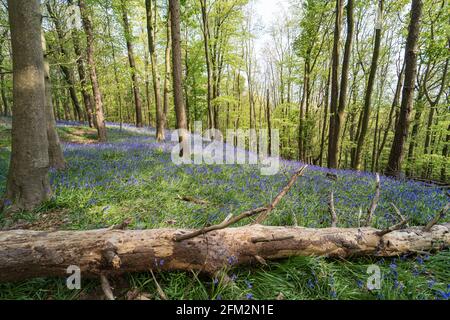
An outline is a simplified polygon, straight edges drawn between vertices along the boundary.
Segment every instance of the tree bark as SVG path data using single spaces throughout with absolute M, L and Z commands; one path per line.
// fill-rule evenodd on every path
M 53 107 L 52 96 L 52 87 L 50 73 L 50 66 L 47 57 L 46 42 L 44 34 L 42 34 L 42 45 L 44 57 L 44 70 L 45 84 L 46 106 L 46 115 L 48 147 L 49 166 L 58 170 L 63 170 L 66 166 L 66 164 L 62 150 L 58 134 L 56 129 L 56 125 Z
M 410 116 L 413 106 L 414 91 L 417 69 L 417 53 L 418 39 L 420 31 L 420 20 L 422 15 L 423 1 L 421 0 L 412 0 L 411 11 L 411 20 L 409 26 L 408 36 L 405 51 L 405 75 L 400 113 L 396 126 L 394 141 L 390 152 L 389 161 L 386 170 L 386 174 L 390 176 L 399 177 L 404 153 L 404 146 L 406 142 L 408 134 L 410 121 Z
M 48 176 L 49 161 L 46 119 L 46 97 L 44 77 L 44 57 L 42 48 L 41 29 L 41 16 L 39 0 L 9 0 L 8 4 L 13 58 L 13 96 L 12 143 L 11 158 L 5 197 L 12 202 L 11 211 L 32 210 L 49 198 L 51 191 Z
M 354 162 L 352 166 L 355 170 L 361 170 L 361 157 L 363 150 L 365 139 L 368 129 L 371 110 L 372 95 L 376 77 L 380 52 L 382 25 L 381 27 L 383 12 L 383 0 L 379 0 L 379 7 L 378 11 L 380 24 L 376 26 L 375 39 L 371 65 L 365 96 L 364 101 L 363 118 L 362 116 L 361 130 L 359 135 L 355 153 Z
M 95 119 L 93 109 L 94 102 L 92 96 L 88 90 L 88 84 L 84 62 L 84 54 L 82 53 L 78 31 L 73 25 L 71 34 L 73 46 L 76 56 L 77 68 L 81 86 L 81 91 L 89 125 L 92 128 L 96 127 Z M 69 0 L 68 3 L 73 6 L 73 0 Z M 76 14 L 73 11 L 72 14 Z
M 98 134 L 98 138 L 100 142 L 106 142 L 107 136 L 103 108 L 102 94 L 101 93 L 98 80 L 97 73 L 94 56 L 94 38 L 92 24 L 86 5 L 84 0 L 78 0 L 78 4 L 79 6 L 84 29 L 86 34 L 87 42 L 87 57 L 92 87 L 94 95 L 95 107 L 95 112 L 97 127 Z
M 182 77 L 181 41 L 180 28 L 180 4 L 179 0 L 169 0 L 169 4 L 171 28 L 172 52 L 173 85 L 173 92 L 175 109 L 177 124 L 175 129 L 179 129 L 179 140 L 183 147 L 179 154 L 183 157 L 183 151 L 185 148 L 187 125 L 187 120 L 183 94 Z
M 132 33 L 130 29 L 129 21 L 128 16 L 126 4 L 126 0 L 121 0 L 121 5 L 123 24 L 128 55 L 129 63 L 131 71 L 131 77 L 133 88 L 134 99 L 135 103 L 136 119 L 136 127 L 143 127 L 142 103 L 141 100 L 137 75 L 135 62 L 133 45 L 132 40 Z
M 34 277 L 55 276 L 67 276 L 67 268 L 72 265 L 80 267 L 82 277 L 93 277 L 102 275 L 111 275 L 152 270 L 156 271 L 193 270 L 212 274 L 226 267 L 254 264 L 266 260 L 274 260 L 297 256 L 320 256 L 346 258 L 357 256 L 396 256 L 408 253 L 438 250 L 450 245 L 450 224 L 436 225 L 428 232 L 419 227 L 393 231 L 385 234 L 379 230 L 371 228 L 336 228 L 314 229 L 295 227 L 270 227 L 257 225 L 217 230 L 197 237 L 182 241 L 174 241 L 174 237 L 189 232 L 189 230 L 163 229 L 137 230 L 128 231 L 105 229 L 86 231 L 70 231 L 46 232 L 17 230 L 0 232 L 0 281 L 16 281 Z
M 341 127 L 344 121 L 344 114 L 346 105 L 348 86 L 350 61 L 353 39 L 354 22 L 353 15 L 354 9 L 353 0 L 349 0 L 347 4 L 347 36 L 345 46 L 342 66 L 341 79 L 339 94 L 339 102 L 337 110 L 337 115 L 335 115 L 335 120 L 333 138 L 330 144 L 330 149 L 329 158 L 330 167 L 334 168 L 338 168 L 338 155 L 340 144 Z
M 151 67 L 153 86 L 154 93 L 155 97 L 156 115 L 156 135 L 157 141 L 163 141 L 165 138 L 165 134 L 164 130 L 165 126 L 165 121 L 164 112 L 161 104 L 160 85 L 160 79 L 159 74 L 157 68 L 157 57 L 154 44 L 154 38 L 153 15 L 152 0 L 145 0 L 146 11 L 146 15 L 147 29 L 149 50 L 151 62 Z M 156 11 L 156 4 L 155 9 Z
M 72 67 L 69 68 L 64 60 L 60 65 L 61 70 L 68 85 L 70 96 L 76 113 L 78 121 L 83 121 L 83 113 L 81 109 L 76 90 L 75 85 L 75 80 L 74 73 Z M 64 59 L 68 59 L 69 55 L 64 45 L 64 31 L 62 28 L 59 18 L 56 14 L 52 7 L 50 2 L 46 2 L 47 11 L 55 27 L 57 38 L 57 43 L 59 52 Z
M 170 73 L 171 59 L 171 37 L 170 16 L 170 12 L 168 12 L 167 20 L 166 33 L 166 38 L 167 40 L 165 54 L 165 71 L 163 97 L 164 97 L 163 101 L 164 109 L 164 117 L 166 124 L 167 122 L 169 111 L 169 93 L 170 77 L 171 71 Z
M 339 77 L 340 47 L 340 38 L 341 34 L 342 24 L 343 6 L 344 8 L 343 0 L 336 0 L 336 16 L 334 34 L 332 57 L 331 87 L 330 117 L 329 135 L 328 150 L 328 164 L 327 162 L 329 168 L 337 168 L 337 148 L 335 151 L 336 144 L 334 143 L 335 137 L 335 131 L 336 119 L 338 111 L 339 95 Z
M 200 0 L 201 9 L 202 17 L 202 27 L 204 42 L 204 47 L 206 64 L 207 78 L 207 102 L 209 125 L 210 130 L 215 128 L 214 117 L 214 111 L 212 105 L 212 84 L 211 65 L 210 50 L 209 45 L 210 35 L 207 8 L 206 0 Z

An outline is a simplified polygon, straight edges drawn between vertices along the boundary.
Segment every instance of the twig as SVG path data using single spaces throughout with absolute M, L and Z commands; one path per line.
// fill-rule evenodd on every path
M 168 299 L 166 295 L 162 289 L 157 281 L 155 276 L 152 270 L 150 270 L 151 274 L 156 285 L 157 291 L 161 298 L 161 299 L 165 300 L 169 300 Z
M 331 216 L 331 227 L 335 228 L 336 226 L 337 228 L 337 219 L 338 221 L 337 215 L 335 210 L 334 201 L 334 195 L 333 191 L 330 193 L 328 205 L 329 209 L 329 212 Z
M 295 183 L 298 178 L 304 174 L 306 169 L 309 165 L 304 165 L 293 175 L 288 183 L 277 196 L 269 206 L 268 206 L 266 211 L 261 213 L 258 217 L 254 223 L 255 224 L 261 224 L 268 216 L 278 204 L 281 200 L 289 191 Z
M 100 275 L 101 285 L 102 289 L 105 295 L 108 300 L 115 300 L 110 284 L 107 278 L 104 274 L 102 274 Z
M 447 212 L 450 208 L 450 202 L 448 202 L 446 206 L 435 216 L 433 220 L 432 220 L 425 226 L 423 230 L 426 232 L 429 232 L 434 225 L 438 223 L 439 220 L 444 218 Z
M 406 220 L 403 215 L 402 215 L 400 210 L 398 208 L 394 203 L 390 203 L 392 207 L 393 207 L 396 214 L 400 219 L 402 221 Z M 408 224 L 407 225 L 408 227 Z
M 378 202 L 380 198 L 380 177 L 378 173 L 376 175 L 376 188 L 375 195 L 372 201 L 370 208 L 368 209 L 368 213 L 366 221 L 366 226 L 369 226 L 371 223 L 373 215 L 378 205 Z
M 377 235 L 381 237 L 387 234 L 396 230 L 402 229 L 408 222 L 409 221 L 407 218 L 406 220 L 402 220 L 401 222 L 397 224 L 380 231 L 377 232 Z
M 231 225 L 236 223 L 241 220 L 255 215 L 265 211 L 268 209 L 264 207 L 259 208 L 244 212 L 239 215 L 229 219 L 225 219 L 222 223 L 204 228 L 187 234 L 179 235 L 174 237 L 174 241 L 178 242 L 196 237 L 200 235 L 205 234 L 212 231 L 223 229 Z
M 208 205 L 209 203 L 209 202 L 205 200 L 199 199 L 189 196 L 183 196 L 177 195 L 177 197 L 178 199 L 186 202 L 190 202 L 201 205 Z

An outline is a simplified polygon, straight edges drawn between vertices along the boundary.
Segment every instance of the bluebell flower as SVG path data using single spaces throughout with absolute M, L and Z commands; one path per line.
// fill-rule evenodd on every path
M 248 293 L 247 292 L 246 297 L 248 300 L 252 300 L 253 298 L 253 294 L 252 293 Z
M 251 282 L 247 280 L 245 280 L 245 282 L 248 288 L 251 289 L 253 286 Z

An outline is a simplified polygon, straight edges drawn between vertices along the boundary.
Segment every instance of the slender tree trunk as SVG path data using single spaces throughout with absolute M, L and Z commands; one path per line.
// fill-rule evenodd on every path
M 354 22 L 353 15 L 354 9 L 353 0 L 348 0 L 347 5 L 347 35 L 343 59 L 341 77 L 339 96 L 339 103 L 335 117 L 334 131 L 332 134 L 334 138 L 330 141 L 329 162 L 329 167 L 333 168 L 337 168 L 338 164 L 337 161 L 340 144 L 341 127 L 344 121 L 344 114 L 346 106 L 350 62 L 353 39 Z
M 450 124 L 447 129 L 447 133 L 444 147 L 442 153 L 442 155 L 444 159 L 448 159 L 449 155 L 450 135 Z M 441 172 L 441 181 L 443 181 L 443 182 L 447 181 L 447 174 L 448 166 L 446 161 L 444 161 L 442 165 Z
M 0 91 L 3 107 L 3 114 L 5 117 L 8 116 L 9 112 L 8 113 L 9 107 L 8 100 L 6 94 L 6 85 L 5 81 L 4 74 L 0 74 Z
M 50 66 L 47 58 L 46 43 L 44 34 L 42 34 L 42 46 L 44 57 L 44 70 L 45 84 L 46 106 L 46 117 L 48 146 L 49 166 L 56 169 L 61 170 L 66 167 L 66 163 L 63 154 L 58 134 L 56 130 L 56 124 L 54 114 L 52 99 L 52 87 L 50 73 Z
M 398 79 L 395 92 L 394 97 L 390 111 L 388 116 L 386 128 L 384 132 L 382 141 L 378 150 L 377 157 L 377 166 L 378 166 L 380 158 L 386 144 L 388 135 L 391 130 L 392 124 L 392 119 L 393 121 L 395 111 L 398 107 L 400 102 L 400 98 L 402 86 L 404 70 L 404 64 L 403 66 L 399 75 L 398 74 Z
M 70 95 L 77 117 L 79 121 L 83 121 L 83 113 L 81 109 L 76 90 L 75 85 L 75 79 L 73 70 L 67 66 L 66 61 L 60 64 L 61 70 L 68 85 Z M 50 2 L 46 2 L 46 7 L 49 14 L 55 27 L 57 38 L 58 49 L 61 55 L 64 59 L 68 59 L 69 55 L 64 45 L 64 31 L 62 28 L 61 23 L 58 17 L 55 13 L 52 7 Z
M 79 77 L 81 86 L 81 92 L 83 97 L 83 101 L 87 116 L 88 123 L 90 128 L 96 127 L 95 119 L 93 109 L 94 102 L 92 96 L 89 92 L 88 87 L 88 83 L 84 61 L 85 58 L 81 48 L 79 34 L 77 29 L 72 25 L 72 34 L 71 32 L 73 46 L 76 56 L 76 60 L 78 72 Z M 73 6 L 73 0 L 69 0 L 68 3 Z M 74 14 L 74 12 L 71 13 Z
M 414 91 L 417 69 L 417 53 L 418 39 L 420 31 L 420 20 L 422 15 L 423 1 L 421 0 L 412 0 L 411 9 L 411 17 L 405 51 L 405 75 L 402 98 L 401 107 L 398 121 L 397 122 L 394 140 L 391 150 L 388 164 L 386 170 L 386 174 L 391 176 L 398 177 L 400 176 L 401 168 L 404 152 L 404 146 L 408 137 L 409 123 L 410 116 L 413 106 Z
M 136 127 L 143 127 L 142 103 L 141 100 L 137 75 L 134 54 L 132 39 L 132 33 L 130 29 L 129 21 L 128 16 L 126 4 L 126 0 L 121 0 L 121 5 L 123 24 L 128 55 L 129 63 L 131 71 L 131 77 L 133 88 L 136 116 Z
M 214 117 L 214 111 L 212 105 L 212 86 L 211 63 L 209 41 L 210 35 L 209 31 L 209 27 L 207 11 L 207 7 L 206 0 L 200 0 L 202 16 L 203 35 L 204 41 L 204 47 L 206 64 L 207 78 L 207 103 L 209 124 L 209 128 L 211 129 L 215 128 Z
M 371 66 L 364 101 L 364 105 L 361 129 L 360 133 L 358 137 L 358 141 L 355 153 L 354 162 L 352 167 L 356 170 L 361 170 L 361 157 L 363 150 L 364 144 L 368 129 L 371 110 L 372 97 L 378 65 L 379 56 L 380 52 L 382 25 L 383 7 L 383 0 L 379 0 L 378 19 L 375 35 L 375 40 Z
M 100 142 L 106 142 L 107 136 L 103 108 L 102 94 L 101 93 L 97 76 L 97 73 L 94 56 L 95 55 L 94 48 L 94 39 L 91 19 L 89 16 L 88 8 L 86 7 L 85 0 L 78 0 L 78 4 L 79 6 L 84 29 L 86 34 L 87 42 L 87 61 L 89 68 L 90 75 L 94 97 L 96 122 L 97 124 L 98 138 Z
M 323 166 L 323 157 L 325 149 L 326 132 L 328 119 L 328 114 L 330 103 L 330 90 L 331 74 L 331 70 L 329 67 L 329 71 L 328 73 L 325 94 L 324 112 L 323 123 L 321 142 L 319 160 L 319 166 Z
M 270 96 L 269 89 L 267 89 L 266 98 L 266 109 L 267 117 L 268 135 L 268 155 L 271 156 L 272 152 L 272 143 L 271 139 L 272 135 L 271 114 L 270 105 Z
M 160 87 L 160 79 L 157 66 L 157 55 L 155 50 L 154 41 L 154 28 L 153 26 L 154 22 L 153 18 L 156 22 L 156 13 L 154 18 L 153 16 L 153 11 L 152 0 L 145 0 L 147 29 L 149 50 L 150 57 L 151 63 L 151 67 L 153 87 L 155 99 L 156 113 L 156 135 L 157 141 L 161 141 L 165 140 L 165 134 L 164 130 L 165 126 L 165 120 L 164 113 L 161 102 Z M 154 9 L 156 12 L 156 3 Z
M 179 140 L 183 147 L 180 152 L 180 156 L 184 156 L 184 150 L 186 141 L 187 121 L 186 113 L 184 104 L 182 80 L 182 70 L 181 47 L 180 22 L 180 4 L 179 0 L 169 0 L 170 15 L 172 43 L 172 58 L 173 80 L 173 92 L 175 109 L 177 124 L 176 128 L 179 130 Z
M 41 19 L 40 4 L 38 0 L 8 0 L 8 6 L 13 58 L 13 96 L 12 143 L 11 157 L 6 189 L 5 199 L 12 201 L 11 211 L 32 210 L 49 198 L 51 191 L 48 177 L 49 161 L 47 132 L 46 97 L 44 75 L 44 66 L 41 33 Z
M 339 95 L 339 79 L 340 47 L 340 38 L 341 34 L 342 24 L 343 6 L 344 8 L 343 0 L 336 0 L 336 14 L 334 34 L 332 58 L 331 100 L 330 106 L 331 110 L 330 119 L 329 133 L 328 152 L 328 168 L 337 168 L 337 149 L 335 150 L 336 145 L 334 141 L 335 139 L 335 131 L 336 119 L 338 111 Z
M 166 35 L 167 43 L 166 41 L 165 60 L 165 67 L 164 88 L 164 92 L 163 90 L 164 98 L 163 100 L 164 104 L 164 115 L 166 123 L 168 118 L 169 112 L 169 93 L 170 77 L 171 71 L 170 73 L 171 61 L 170 63 L 171 57 L 171 36 L 170 17 L 170 13 L 169 11 L 167 16 L 168 18 L 166 28 Z

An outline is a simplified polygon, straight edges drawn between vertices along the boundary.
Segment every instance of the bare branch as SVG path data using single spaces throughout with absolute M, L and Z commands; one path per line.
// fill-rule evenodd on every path
M 331 227 L 337 227 L 337 219 L 338 221 L 337 215 L 335 210 L 334 201 L 334 195 L 333 191 L 330 193 L 328 205 L 330 216 L 331 214 Z
M 438 215 L 437 215 L 425 226 L 423 230 L 426 232 L 429 232 L 433 226 L 437 224 L 439 220 L 444 218 L 447 212 L 450 208 L 450 202 L 448 202 L 446 206 L 440 211 Z
M 155 276 L 152 270 L 150 270 L 152 276 L 156 286 L 157 290 L 158 293 L 162 300 L 168 300 L 168 298 L 157 281 Z
M 102 289 L 108 301 L 109 300 L 115 300 L 112 289 L 109 282 L 107 278 L 104 274 L 102 274 L 100 275 L 101 285 Z
M 373 216 L 374 213 L 378 205 L 378 202 L 380 198 L 380 177 L 378 173 L 376 175 L 376 186 L 375 195 L 372 201 L 370 208 L 368 209 L 368 213 L 366 221 L 366 226 L 369 226 L 371 223 Z
M 227 220 L 226 218 L 222 223 L 204 228 L 193 232 L 188 234 L 178 235 L 174 236 L 174 241 L 178 242 L 196 237 L 203 234 L 209 233 L 209 232 L 226 228 L 229 226 L 234 224 L 243 219 L 253 216 L 262 212 L 267 211 L 267 206 L 259 208 L 244 212 L 239 215 Z
M 288 183 L 282 190 L 268 207 L 266 211 L 261 213 L 256 220 L 254 224 L 261 224 L 268 216 L 278 204 L 281 200 L 289 191 L 295 183 L 299 177 L 303 175 L 307 169 L 308 165 L 304 165 L 293 175 Z
M 403 220 L 399 223 L 383 230 L 377 232 L 377 235 L 381 237 L 396 230 L 402 229 L 408 222 L 409 220 L 407 219 L 405 220 Z

